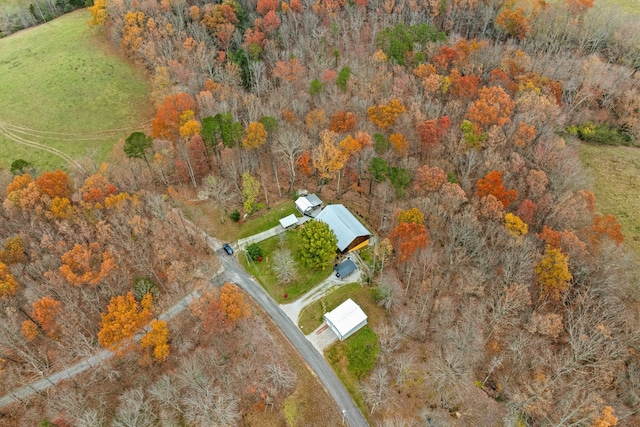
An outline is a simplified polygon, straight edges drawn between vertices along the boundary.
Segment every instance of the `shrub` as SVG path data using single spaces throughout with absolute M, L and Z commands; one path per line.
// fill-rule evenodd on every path
M 158 294 L 158 289 L 155 283 L 150 279 L 145 277 L 143 278 L 136 278 L 134 285 L 134 290 L 133 292 L 136 300 L 141 301 L 146 294 L 151 294 L 154 299 L 156 299 Z
M 624 145 L 629 146 L 634 144 L 630 136 L 624 132 L 618 129 L 610 127 L 604 124 L 600 125 L 595 125 L 591 122 L 587 122 L 580 126 L 570 126 L 566 128 L 568 133 L 579 137 L 581 140 L 598 144 L 609 145 Z
M 252 243 L 246 247 L 246 252 L 248 256 L 252 261 L 256 261 L 260 258 L 262 258 L 263 254 L 262 248 L 257 244 L 256 243 Z
M 240 212 L 236 209 L 229 214 L 230 219 L 235 222 L 237 222 L 239 221 L 241 216 Z
M 322 92 L 323 88 L 323 83 L 316 79 L 310 82 L 310 94 L 313 96 L 317 96 Z
M 350 337 L 347 343 L 345 354 L 348 364 L 346 369 L 360 379 L 364 378 L 368 373 L 372 371 L 375 366 L 380 349 L 378 342 L 378 335 L 370 328 L 366 326 Z

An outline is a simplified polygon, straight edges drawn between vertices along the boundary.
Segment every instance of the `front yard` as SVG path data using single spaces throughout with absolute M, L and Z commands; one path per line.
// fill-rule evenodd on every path
M 249 273 L 256 277 L 268 293 L 279 303 L 287 303 L 296 299 L 330 276 L 333 271 L 330 266 L 324 269 L 311 269 L 302 265 L 298 256 L 298 230 L 284 232 L 279 235 L 258 243 L 263 253 L 262 261 L 251 261 L 244 251 L 238 257 L 240 262 Z M 279 249 L 289 250 L 294 260 L 295 272 L 295 278 L 289 283 L 283 283 L 278 279 L 274 257 L 275 252 Z

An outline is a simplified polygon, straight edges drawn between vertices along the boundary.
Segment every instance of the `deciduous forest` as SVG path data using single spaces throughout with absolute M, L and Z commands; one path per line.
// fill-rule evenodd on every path
M 224 0 L 219 3 L 172 0 L 94 0 L 90 24 L 104 27 L 104 36 L 149 73 L 156 111 L 150 126 L 118 143 L 108 164 L 83 163 L 76 170 L 29 173 L 28 168 L 2 174 L 0 277 L 0 336 L 2 389 L 7 392 L 43 372 L 54 372 L 103 348 L 117 351 L 119 359 L 86 375 L 87 384 L 124 384 L 120 389 L 82 399 L 83 383 L 28 404 L 24 421 L 47 418 L 57 425 L 260 425 L 261 414 L 276 425 L 296 425 L 286 410 L 301 375 L 272 330 L 233 283 L 208 292 L 173 324 L 155 317 L 213 276 L 220 266 L 196 227 L 181 214 L 181 208 L 206 199 L 218 228 L 232 221 L 228 214 L 255 215 L 306 188 L 326 201 L 348 205 L 375 235 L 366 285 L 386 315 L 375 327 L 380 351 L 371 370 L 359 378 L 356 393 L 372 426 L 628 426 L 640 424 L 640 269 L 615 216 L 601 214 L 576 150 L 580 143 L 636 145 L 640 136 L 640 26 L 637 19 L 589 0 L 543 1 L 290 0 Z M 275 403 L 279 416 L 262 410 Z

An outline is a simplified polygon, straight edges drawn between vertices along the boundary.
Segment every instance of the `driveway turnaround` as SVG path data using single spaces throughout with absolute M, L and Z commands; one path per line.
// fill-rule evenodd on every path
M 234 257 L 230 257 L 220 251 L 219 256 L 225 270 L 224 274 L 228 280 L 234 282 L 248 293 L 264 310 L 281 330 L 315 373 L 330 395 L 337 403 L 343 415 L 345 421 L 352 427 L 364 427 L 369 425 L 344 386 L 321 355 L 307 339 L 299 329 L 267 293 L 243 268 Z

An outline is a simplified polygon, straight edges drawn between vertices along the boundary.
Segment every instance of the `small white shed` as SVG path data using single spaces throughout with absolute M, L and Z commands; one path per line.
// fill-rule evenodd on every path
M 314 194 L 309 195 L 300 197 L 295 201 L 296 208 L 304 215 L 309 215 L 313 211 L 318 208 L 322 205 L 322 201 Z
M 297 224 L 298 221 L 296 216 L 294 215 L 296 214 L 292 214 L 279 220 L 280 223 L 283 228 L 286 229 L 293 226 Z
M 341 341 L 347 338 L 367 324 L 367 316 L 363 311 L 352 299 L 348 299 L 343 303 L 330 312 L 325 314 L 324 318 L 327 324 L 336 334 Z

